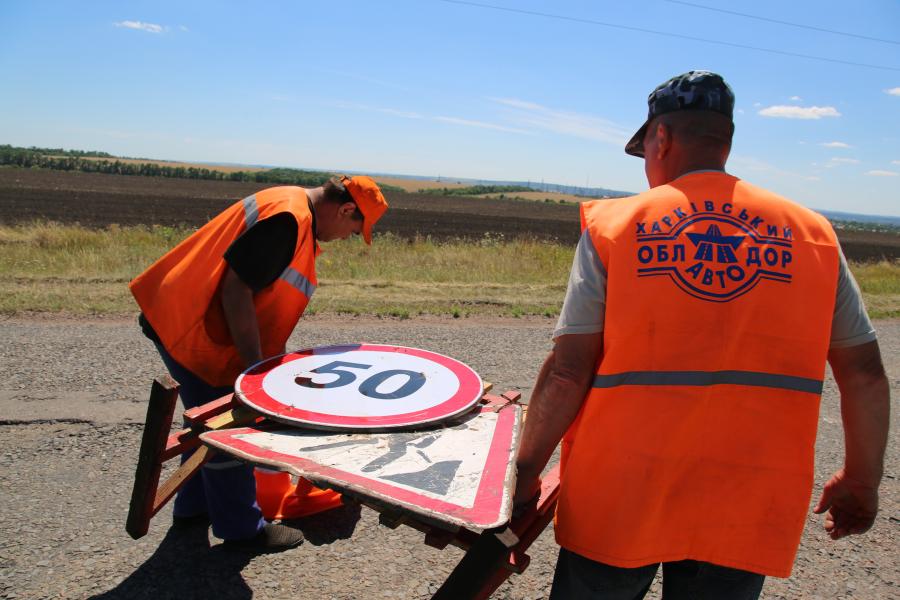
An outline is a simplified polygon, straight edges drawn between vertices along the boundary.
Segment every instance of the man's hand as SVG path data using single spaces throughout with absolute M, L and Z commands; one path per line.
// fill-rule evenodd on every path
M 877 340 L 852 347 L 834 348 L 829 351 L 828 359 L 841 394 L 841 409 L 845 438 L 845 454 L 844 467 L 827 482 L 814 512 L 820 514 L 826 511 L 825 528 L 833 539 L 866 532 L 872 525 L 878 510 L 878 486 L 881 479 L 890 419 L 890 388 L 883 366 Z
M 541 489 L 541 480 L 539 477 L 527 476 L 517 477 L 516 487 L 513 499 L 514 510 L 519 507 L 524 507 L 537 498 Z
M 836 540 L 848 535 L 864 533 L 872 527 L 878 510 L 878 488 L 852 480 L 846 476 L 842 468 L 825 485 L 820 499 L 814 509 L 814 513 L 821 514 L 827 511 L 824 527 L 832 539 Z

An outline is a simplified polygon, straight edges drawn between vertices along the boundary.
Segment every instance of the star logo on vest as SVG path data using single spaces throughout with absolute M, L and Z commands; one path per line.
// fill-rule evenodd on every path
M 789 284 L 791 279 L 793 237 L 790 227 L 770 224 L 760 215 L 752 215 L 745 209 L 740 211 L 730 202 L 716 202 L 709 200 L 699 205 L 692 202 L 685 207 L 679 207 L 654 222 L 636 222 L 638 277 L 667 276 L 684 292 L 701 300 L 717 302 L 728 302 L 754 289 L 761 281 L 766 280 Z

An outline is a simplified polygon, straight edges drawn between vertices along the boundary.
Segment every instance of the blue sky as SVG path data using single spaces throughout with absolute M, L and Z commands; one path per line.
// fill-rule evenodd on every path
M 896 0 L 796 2 L 697 0 L 691 4 L 669 0 L 601 1 L 490 0 L 480 3 L 545 14 L 541 16 L 438 0 L 262 2 L 80 2 L 6 0 L 0 4 L 0 143 L 104 150 L 115 154 L 167 159 L 507 180 L 527 180 L 641 191 L 647 188 L 641 160 L 624 155 L 623 144 L 646 117 L 646 94 L 674 74 L 700 68 L 722 73 L 736 92 L 736 134 L 729 171 L 815 208 L 900 216 L 900 4 Z M 877 41 L 730 14 L 697 5 L 883 40 Z M 737 47 L 733 44 L 819 57 L 828 61 Z

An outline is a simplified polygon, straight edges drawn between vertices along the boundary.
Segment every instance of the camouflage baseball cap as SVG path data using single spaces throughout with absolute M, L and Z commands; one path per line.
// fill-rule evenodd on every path
M 644 157 L 643 139 L 647 128 L 651 120 L 660 115 L 680 110 L 704 110 L 718 112 L 733 120 L 734 94 L 730 87 L 720 75 L 708 71 L 696 70 L 676 76 L 657 87 L 648 97 L 648 117 L 646 121 L 626 145 L 625 152 L 633 156 Z

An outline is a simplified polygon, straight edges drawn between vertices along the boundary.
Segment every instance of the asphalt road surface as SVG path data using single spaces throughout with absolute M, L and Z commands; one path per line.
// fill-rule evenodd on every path
M 16 318 L 0 320 L 0 598 L 307 598 L 326 599 L 429 598 L 463 554 L 453 546 L 441 551 L 423 545 L 423 534 L 402 526 L 394 531 L 379 525 L 375 512 L 351 506 L 294 523 L 308 538 L 302 546 L 282 553 L 256 556 L 225 550 L 216 538 L 202 534 L 180 536 L 169 533 L 170 505 L 153 520 L 148 536 L 134 542 L 124 529 L 150 381 L 164 370 L 150 343 L 142 337 L 133 319 Z M 346 342 L 378 342 L 420 347 L 452 356 L 470 365 L 499 390 L 516 389 L 527 395 L 550 342 L 550 319 L 432 319 L 396 320 L 318 317 L 303 321 L 288 346 L 292 348 Z M 822 531 L 821 518 L 811 514 L 791 579 L 768 579 L 762 595 L 766 598 L 900 598 L 900 511 L 896 436 L 892 437 L 882 491 L 882 511 L 869 534 L 833 542 Z M 495 594 L 494 598 L 534 599 L 547 597 L 557 550 L 550 527 L 531 549 L 531 565 L 524 575 L 514 576 Z M 842 461 L 842 436 L 837 388 L 829 376 L 823 397 L 817 453 L 815 501 L 822 484 Z M 894 398 L 900 386 L 900 320 L 877 322 Z M 655 584 L 649 597 L 659 598 L 659 586 Z

